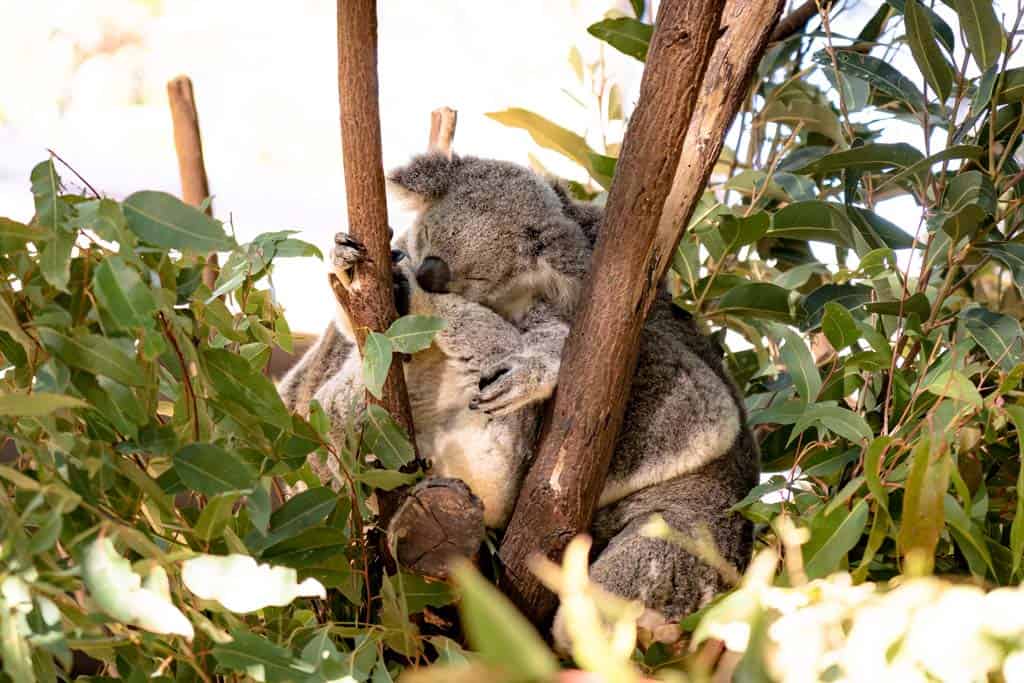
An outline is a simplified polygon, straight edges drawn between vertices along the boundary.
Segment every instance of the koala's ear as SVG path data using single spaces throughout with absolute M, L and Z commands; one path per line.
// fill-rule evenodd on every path
M 458 157 L 449 158 L 443 153 L 428 153 L 415 156 L 409 163 L 390 172 L 387 178 L 391 188 L 403 199 L 415 204 L 426 204 L 437 200 L 444 196 L 451 186 L 461 161 Z
M 571 197 L 566 187 L 558 179 L 552 179 L 550 184 L 561 201 L 565 214 L 571 219 L 578 223 L 592 246 L 595 244 L 603 216 L 603 207 L 594 203 L 578 201 Z

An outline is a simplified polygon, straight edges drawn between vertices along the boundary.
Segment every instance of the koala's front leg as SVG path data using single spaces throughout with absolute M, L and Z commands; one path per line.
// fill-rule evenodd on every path
M 508 415 L 527 405 L 543 402 L 551 397 L 557 384 L 562 350 L 569 331 L 569 325 L 551 308 L 545 304 L 538 304 L 528 314 L 522 325 L 523 331 L 520 344 L 517 350 L 482 369 L 479 384 L 480 392 L 471 404 L 471 408 L 496 416 Z

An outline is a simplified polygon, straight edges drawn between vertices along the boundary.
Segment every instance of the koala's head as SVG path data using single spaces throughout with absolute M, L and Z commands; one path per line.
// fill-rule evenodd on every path
M 586 230 L 593 230 L 600 217 L 599 210 L 576 204 L 553 185 L 529 169 L 507 162 L 427 153 L 389 174 L 390 186 L 419 212 L 414 224 L 398 243 L 408 253 L 419 283 L 426 291 L 456 293 L 470 300 L 487 305 L 513 321 L 536 301 L 543 298 L 569 315 L 575 306 L 580 284 L 588 266 L 592 242 Z

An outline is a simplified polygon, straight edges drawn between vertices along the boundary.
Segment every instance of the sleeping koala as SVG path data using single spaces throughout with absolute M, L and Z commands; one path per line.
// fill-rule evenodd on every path
M 503 528 L 511 514 L 535 436 L 540 406 L 535 404 L 494 417 L 469 408 L 477 392 L 481 370 L 506 355 L 520 352 L 522 336 L 516 328 L 490 309 L 451 293 L 428 293 L 419 286 L 407 262 L 393 264 L 398 313 L 439 316 L 446 323 L 429 348 L 412 355 L 404 368 L 419 453 L 430 463 L 430 475 L 462 480 L 483 503 L 483 521 L 487 527 Z M 317 400 L 330 418 L 335 442 L 343 442 L 350 419 L 365 408 L 362 362 L 354 344 L 346 310 L 339 306 L 335 323 L 280 382 L 279 391 L 290 409 L 307 414 L 311 398 Z M 343 284 L 351 281 L 351 271 L 365 252 L 359 244 L 340 233 L 333 254 L 333 269 Z M 341 481 L 331 459 L 325 466 L 311 456 L 310 464 L 324 483 Z M 395 252 L 392 261 L 400 261 L 401 252 Z
M 674 620 L 706 604 L 725 584 L 714 569 L 676 546 L 641 534 L 642 526 L 657 512 L 675 529 L 685 533 L 706 527 L 723 557 L 742 571 L 752 552 L 752 525 L 728 509 L 758 483 L 759 455 L 738 392 L 724 369 L 721 349 L 700 331 L 693 319 L 673 306 L 666 290 L 655 301 L 642 334 L 639 358 L 627 410 L 591 530 L 594 540 L 591 577 L 608 590 L 636 600 Z M 426 291 L 454 293 L 496 311 L 520 329 L 520 344 L 482 371 L 479 393 L 470 407 L 497 418 L 548 400 L 556 387 L 561 353 L 600 226 L 601 208 L 576 201 L 526 168 L 508 162 L 436 155 L 421 155 L 389 176 L 392 186 L 418 209 L 414 226 L 395 243 L 408 252 L 419 283 Z

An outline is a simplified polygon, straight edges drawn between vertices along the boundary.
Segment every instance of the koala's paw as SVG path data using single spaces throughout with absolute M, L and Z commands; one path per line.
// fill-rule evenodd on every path
M 367 259 L 367 252 L 365 246 L 360 242 L 346 233 L 340 231 L 334 238 L 335 246 L 332 252 L 332 268 L 343 284 L 347 288 L 353 279 L 355 267 Z
M 558 368 L 557 361 L 538 354 L 514 354 L 481 370 L 479 385 L 479 394 L 470 402 L 470 408 L 494 416 L 508 415 L 525 406 L 545 401 L 552 395 L 557 381 Z

